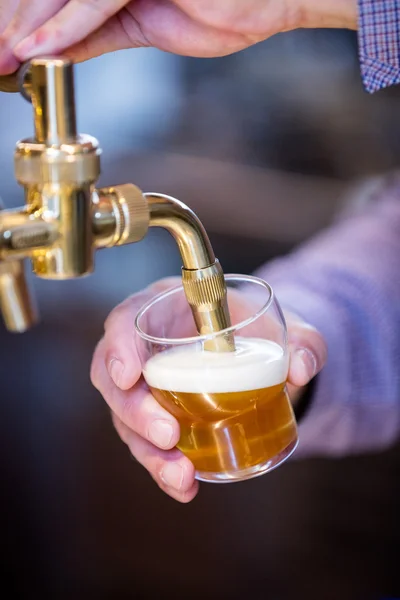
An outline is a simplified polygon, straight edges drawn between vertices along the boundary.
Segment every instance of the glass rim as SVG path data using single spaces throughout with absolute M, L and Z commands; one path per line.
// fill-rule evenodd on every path
M 241 280 L 245 283 L 254 283 L 268 291 L 269 295 L 267 300 L 258 311 L 257 311 L 250 317 L 237 324 L 214 333 L 178 338 L 164 338 L 151 335 L 143 331 L 139 324 L 140 320 L 152 306 L 174 294 L 180 291 L 184 291 L 183 284 L 178 285 L 157 294 L 143 304 L 136 315 L 134 324 L 136 332 L 142 339 L 155 344 L 173 346 L 190 344 L 208 341 L 227 334 L 233 333 L 253 323 L 268 311 L 274 301 L 275 295 L 272 287 L 264 280 L 256 276 L 235 274 L 224 275 L 226 282 L 237 280 Z

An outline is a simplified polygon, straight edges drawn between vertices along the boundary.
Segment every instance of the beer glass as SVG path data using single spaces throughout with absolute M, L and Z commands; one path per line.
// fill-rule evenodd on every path
M 182 285 L 159 294 L 146 303 L 137 314 L 135 325 L 138 336 L 137 343 L 144 379 L 157 401 L 176 418 L 180 426 L 180 438 L 177 447 L 194 463 L 197 480 L 222 483 L 246 480 L 264 474 L 280 465 L 294 452 L 298 442 L 296 422 L 286 387 L 289 364 L 286 327 L 283 314 L 270 286 L 259 278 L 243 275 L 226 275 L 228 305 L 232 323 L 229 329 L 207 335 L 198 335 Z M 217 352 L 208 350 L 210 338 L 232 334 L 236 345 L 234 352 Z

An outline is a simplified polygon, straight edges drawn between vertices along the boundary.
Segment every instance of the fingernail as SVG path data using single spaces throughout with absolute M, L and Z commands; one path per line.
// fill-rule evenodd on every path
M 315 355 L 307 348 L 299 348 L 295 353 L 297 357 L 301 360 L 306 370 L 307 374 L 310 379 L 314 377 L 317 372 L 317 361 Z
M 179 490 L 182 488 L 184 473 L 183 469 L 178 463 L 168 462 L 164 467 L 162 471 L 161 478 L 164 483 L 168 486 Z
M 124 371 L 124 366 L 122 362 L 115 358 L 112 358 L 109 364 L 109 373 L 114 382 L 117 387 L 121 386 L 120 385 L 121 378 Z
M 173 434 L 173 427 L 168 421 L 160 419 L 155 419 L 150 425 L 148 435 L 149 433 L 149 439 L 156 445 L 161 448 L 166 448 L 170 446 L 172 440 Z

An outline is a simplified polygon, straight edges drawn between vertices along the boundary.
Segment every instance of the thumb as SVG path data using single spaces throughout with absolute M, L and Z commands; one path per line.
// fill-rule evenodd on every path
M 101 352 L 97 348 L 92 365 L 92 379 L 97 380 L 98 369 L 102 369 L 104 363 L 111 378 L 119 389 L 124 391 L 128 390 L 136 383 L 140 376 L 142 366 L 136 343 L 137 339 L 134 324 L 137 313 L 145 302 L 159 293 L 173 287 L 177 282 L 177 278 L 167 278 L 156 282 L 144 290 L 131 296 L 114 309 L 106 319 L 104 327 L 104 337 L 100 344 Z
M 327 359 L 327 346 L 323 337 L 319 331 L 296 315 L 292 313 L 286 313 L 285 316 L 287 325 L 289 349 L 290 353 L 290 363 L 288 383 L 296 387 L 302 387 L 308 384 L 311 379 L 324 367 Z

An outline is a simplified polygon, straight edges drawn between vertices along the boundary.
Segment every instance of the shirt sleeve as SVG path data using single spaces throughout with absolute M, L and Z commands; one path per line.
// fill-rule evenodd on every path
M 358 0 L 359 8 L 359 17 L 358 32 L 361 73 L 366 90 L 371 93 L 400 82 L 400 0 Z
M 275 260 L 261 268 L 258 274 L 271 284 L 282 307 L 301 316 L 323 334 L 328 346 L 328 362 L 317 378 L 311 403 L 299 426 L 300 441 L 297 456 L 336 456 L 382 449 L 395 441 L 400 433 L 400 176 L 390 187 L 379 192 L 379 196 L 365 212 L 357 216 L 352 216 L 324 232 L 291 255 Z

